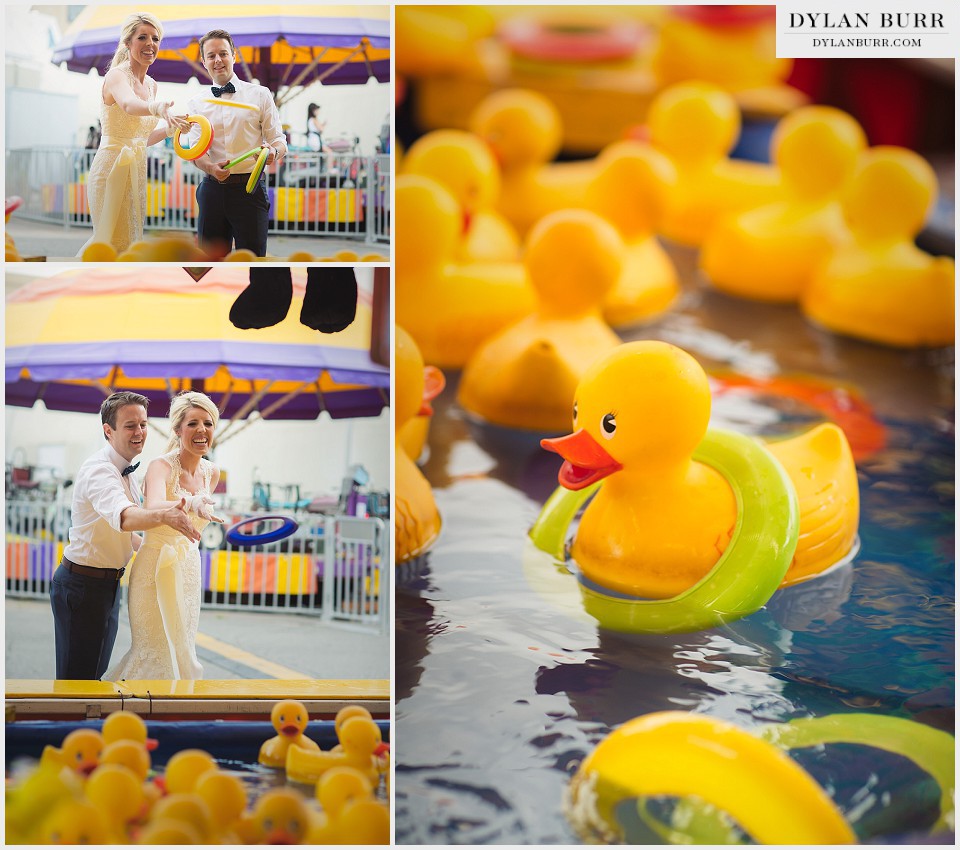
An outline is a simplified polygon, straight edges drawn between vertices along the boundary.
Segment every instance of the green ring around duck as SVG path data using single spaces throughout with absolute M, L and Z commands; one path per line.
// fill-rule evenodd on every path
M 676 596 L 665 599 L 639 599 L 608 589 L 579 576 L 583 608 L 604 628 L 625 633 L 674 633 L 698 631 L 716 627 L 756 612 L 768 601 L 781 583 L 792 560 L 798 542 L 799 510 L 795 489 L 782 465 L 755 440 L 734 432 L 710 429 L 693 454 L 693 459 L 713 467 L 728 481 L 736 500 L 737 518 L 730 542 L 712 569 L 696 584 Z M 535 547 L 562 561 L 567 530 L 579 510 L 600 486 L 602 482 L 575 492 L 561 487 L 549 497 L 529 534 Z

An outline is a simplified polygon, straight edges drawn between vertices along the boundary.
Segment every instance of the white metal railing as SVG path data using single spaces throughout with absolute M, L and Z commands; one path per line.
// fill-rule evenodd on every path
M 205 535 L 200 547 L 202 606 L 210 609 L 296 613 L 317 616 L 332 623 L 350 624 L 382 633 L 387 627 L 389 587 L 389 539 L 382 519 L 322 515 L 299 512 L 294 515 L 300 526 L 290 537 L 270 543 L 238 548 L 219 535 Z M 5 550 L 6 592 L 12 598 L 48 599 L 50 581 L 61 559 L 70 524 L 69 507 L 61 502 L 7 501 Z M 127 581 L 125 576 L 121 589 L 125 592 Z M 259 514 L 245 512 L 244 518 Z M 136 569 L 135 557 L 131 569 Z
M 318 153 L 292 150 L 281 162 L 267 169 L 267 189 L 271 204 L 269 228 L 270 234 L 326 234 L 373 243 L 389 243 L 390 156 L 362 156 L 352 153 Z M 17 195 L 24 201 L 15 214 L 23 218 L 72 226 L 91 227 L 85 182 L 96 151 L 81 148 L 41 147 L 11 150 L 6 153 L 6 197 Z M 196 187 L 205 175 L 165 146 L 153 146 L 147 153 L 147 206 L 144 224 L 146 231 L 195 230 L 197 214 Z

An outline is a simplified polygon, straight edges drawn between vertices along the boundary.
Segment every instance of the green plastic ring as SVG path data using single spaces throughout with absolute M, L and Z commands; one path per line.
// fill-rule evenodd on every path
M 692 587 L 672 598 L 660 600 L 635 599 L 607 590 L 581 579 L 580 586 L 584 608 L 604 628 L 627 633 L 680 633 L 713 628 L 756 612 L 767 602 L 782 582 L 796 549 L 799 530 L 799 507 L 794 487 L 780 463 L 755 440 L 736 433 L 710 429 L 694 453 L 693 459 L 711 466 L 727 479 L 736 499 L 737 517 L 731 541 L 711 571 Z M 603 482 L 578 492 L 560 488 L 549 498 L 529 534 L 537 548 L 563 560 L 566 530 L 579 509 Z

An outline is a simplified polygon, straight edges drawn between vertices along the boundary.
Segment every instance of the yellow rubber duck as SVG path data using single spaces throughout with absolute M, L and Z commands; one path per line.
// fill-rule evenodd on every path
M 339 766 L 330 769 L 321 776 L 316 785 L 315 796 L 321 807 L 321 813 L 312 821 L 305 843 L 323 845 L 344 843 L 345 836 L 339 822 L 341 816 L 345 808 L 354 802 L 374 800 L 374 787 L 367 775 L 356 768 L 347 766 Z
M 98 765 L 103 746 L 103 738 L 97 730 L 82 728 L 70 732 L 64 739 L 60 748 L 49 745 L 45 746 L 41 754 L 40 765 L 57 765 L 69 768 L 82 776 L 89 776 Z
M 812 106 L 800 108 L 777 124 L 771 144 L 772 157 L 781 171 L 783 197 L 778 201 L 755 208 L 719 222 L 704 243 L 699 263 L 714 287 L 729 294 L 766 301 L 787 302 L 797 301 L 817 269 L 838 247 L 852 239 L 841 210 L 840 197 L 852 175 L 867 141 L 859 124 L 846 113 L 832 107 Z
M 409 454 L 403 450 L 400 441 L 404 427 L 413 420 L 421 406 L 425 384 L 423 359 L 415 342 L 402 326 L 396 325 L 395 330 L 395 347 L 394 362 L 396 386 L 395 411 L 396 444 L 395 449 L 395 500 L 394 533 L 396 562 L 401 563 L 425 553 L 435 541 L 440 533 L 441 520 L 430 485 Z
M 4 806 L 5 837 L 8 844 L 24 844 L 37 843 L 39 830 L 43 825 L 45 818 L 66 802 L 82 800 L 84 778 L 76 772 L 64 769 L 60 763 L 48 759 L 12 787 L 7 787 Z
M 662 234 L 675 242 L 690 246 L 699 246 L 722 216 L 750 209 L 777 200 L 781 191 L 776 170 L 768 165 L 727 158 L 740 133 L 740 113 L 736 102 L 728 92 L 712 84 L 694 81 L 671 86 L 660 93 L 651 104 L 647 119 L 651 144 L 671 159 L 676 170 L 677 180 L 660 228 Z
M 151 813 L 150 824 L 175 822 L 183 824 L 200 837 L 199 843 L 221 843 L 214 817 L 208 805 L 202 797 L 193 791 L 168 794 L 154 806 Z
M 270 767 L 283 768 L 286 763 L 288 749 L 293 745 L 308 750 L 320 751 L 320 747 L 314 741 L 303 734 L 309 721 L 309 716 L 303 704 L 295 700 L 283 700 L 275 704 L 271 712 L 271 721 L 278 734 L 264 742 L 259 751 L 259 762 Z
M 470 119 L 470 129 L 491 147 L 501 168 L 501 188 L 497 207 L 523 238 L 543 216 L 559 209 L 582 206 L 584 193 L 594 174 L 594 160 L 565 163 L 552 163 L 562 144 L 562 124 L 556 107 L 543 95 L 528 89 L 504 89 L 488 96 L 477 106 Z
M 416 462 L 422 455 L 427 439 L 430 421 L 433 414 L 433 408 L 431 403 L 443 390 L 445 386 L 445 378 L 442 372 L 434 366 L 426 365 L 424 369 L 424 386 L 422 402 L 417 415 L 407 421 L 397 432 L 398 443 L 409 457 Z
M 461 368 L 480 344 L 488 337 L 531 312 L 534 306 L 534 296 L 521 263 L 457 263 L 456 254 L 462 231 L 462 213 L 453 196 L 434 180 L 416 175 L 401 175 L 396 182 L 396 260 L 395 264 L 396 322 L 404 326 L 416 342 L 425 360 L 441 368 Z
M 699 581 L 712 567 L 729 543 L 737 517 L 737 504 L 728 481 L 712 467 L 691 458 L 706 433 L 711 407 L 710 389 L 703 369 L 691 355 L 662 341 L 643 341 L 624 344 L 600 359 L 587 372 L 578 386 L 573 406 L 574 435 L 541 442 L 543 446 L 565 458 L 559 477 L 562 485 L 574 491 L 606 478 L 584 511 L 572 547 L 572 555 L 586 577 L 604 587 L 640 597 L 659 599 L 676 596 Z M 799 503 L 799 543 L 781 586 L 809 578 L 846 557 L 855 543 L 859 512 L 859 496 L 856 472 L 848 442 L 840 429 L 828 422 L 796 437 L 766 444 L 766 450 L 779 461 L 795 488 Z
M 482 39 L 492 34 L 495 27 L 495 19 L 491 11 L 479 6 L 453 6 L 406 5 L 397 7 L 395 17 L 395 35 L 398 47 L 396 54 L 397 74 L 415 76 L 457 74 L 481 69 L 477 45 Z
M 39 844 L 69 844 L 100 845 L 110 843 L 111 835 L 109 829 L 97 807 L 88 801 L 70 799 L 59 803 L 44 820 L 36 840 Z M 13 837 L 7 832 L 7 842 L 14 843 Z
M 902 347 L 943 346 L 954 344 L 955 290 L 955 266 L 953 258 L 930 256 L 913 243 L 936 199 L 937 185 L 934 171 L 922 157 L 907 149 L 889 146 L 874 147 L 862 155 L 849 189 L 842 200 L 843 211 L 855 239 L 839 248 L 825 265 L 820 266 L 801 296 L 801 307 L 808 318 L 832 331 L 886 345 Z
M 91 774 L 86 784 L 85 795 L 88 801 L 97 809 L 106 825 L 111 839 L 109 843 L 127 843 L 130 839 L 130 828 L 134 821 L 142 814 L 145 798 L 141 779 L 130 769 L 120 764 L 104 764 L 97 767 Z
M 567 426 L 573 396 L 580 378 L 597 357 L 621 344 L 619 339 L 601 317 L 602 300 L 619 278 L 623 267 L 624 246 L 614 227 L 587 210 L 565 210 L 546 215 L 529 236 L 525 261 L 539 301 L 537 312 L 489 339 L 478 349 L 463 371 L 458 392 L 458 401 L 465 410 L 496 425 L 554 434 Z
M 673 262 L 657 239 L 655 232 L 663 219 L 669 200 L 670 191 L 676 184 L 676 170 L 669 159 L 648 145 L 631 142 L 617 142 L 605 148 L 597 158 L 596 174 L 589 184 L 585 198 L 587 207 L 602 216 L 617 228 L 625 246 L 623 271 L 603 301 L 603 317 L 615 328 L 652 320 L 669 308 L 680 293 L 678 274 Z
M 214 771 L 218 769 L 216 762 L 210 754 L 203 750 L 191 748 L 179 751 L 169 759 L 164 772 L 164 783 L 166 791 L 172 794 L 188 793 L 193 791 L 198 780 L 209 771 Z
M 326 752 L 310 751 L 292 745 L 287 753 L 286 774 L 288 779 L 307 784 L 316 783 L 325 771 L 337 766 L 350 766 L 361 770 L 374 784 L 379 781 L 377 757 L 383 748 L 379 727 L 371 720 L 361 716 L 353 716 L 344 721 L 339 733 L 341 752 Z
M 148 732 L 146 724 L 140 716 L 133 712 L 125 710 L 114 711 L 105 719 L 100 733 L 106 746 L 117 741 L 126 740 L 136 743 L 148 751 L 156 749 L 159 741 L 148 737 Z
M 252 843 L 267 844 L 303 844 L 311 822 L 311 815 L 305 800 L 297 791 L 289 788 L 274 788 L 261 795 L 249 817 L 249 821 L 260 838 Z
M 463 214 L 462 235 L 454 258 L 459 262 L 510 262 L 518 260 L 521 242 L 514 228 L 494 207 L 500 192 L 500 177 L 498 165 L 488 145 L 473 133 L 457 130 L 437 130 L 420 137 L 411 147 L 403 161 L 401 173 L 421 175 L 435 180 L 449 190 L 460 206 Z
M 246 788 L 243 781 L 238 776 L 217 770 L 205 773 L 196 783 L 194 793 L 207 804 L 213 821 L 213 827 L 224 839 L 224 843 L 237 843 L 226 840 L 233 837 L 233 831 L 246 810 L 248 801 Z

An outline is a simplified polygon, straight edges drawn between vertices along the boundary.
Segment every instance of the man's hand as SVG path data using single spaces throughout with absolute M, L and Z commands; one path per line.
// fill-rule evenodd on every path
M 168 124 L 176 130 L 179 130 L 184 133 L 188 133 L 192 125 L 187 119 L 187 114 L 181 115 L 169 115 Z
M 224 160 L 218 163 L 211 163 L 207 171 L 207 173 L 215 179 L 221 182 L 225 180 L 229 176 L 231 172 L 223 168 L 230 160 Z
M 268 145 L 264 144 L 260 146 L 269 150 L 269 152 L 266 160 L 266 164 L 269 165 L 275 162 L 278 158 L 276 155 L 276 150 Z
M 186 511 L 186 499 L 182 497 L 178 505 L 167 508 L 163 510 L 161 515 L 163 523 L 184 535 L 193 542 L 198 542 L 200 539 L 200 534 L 195 528 Z

